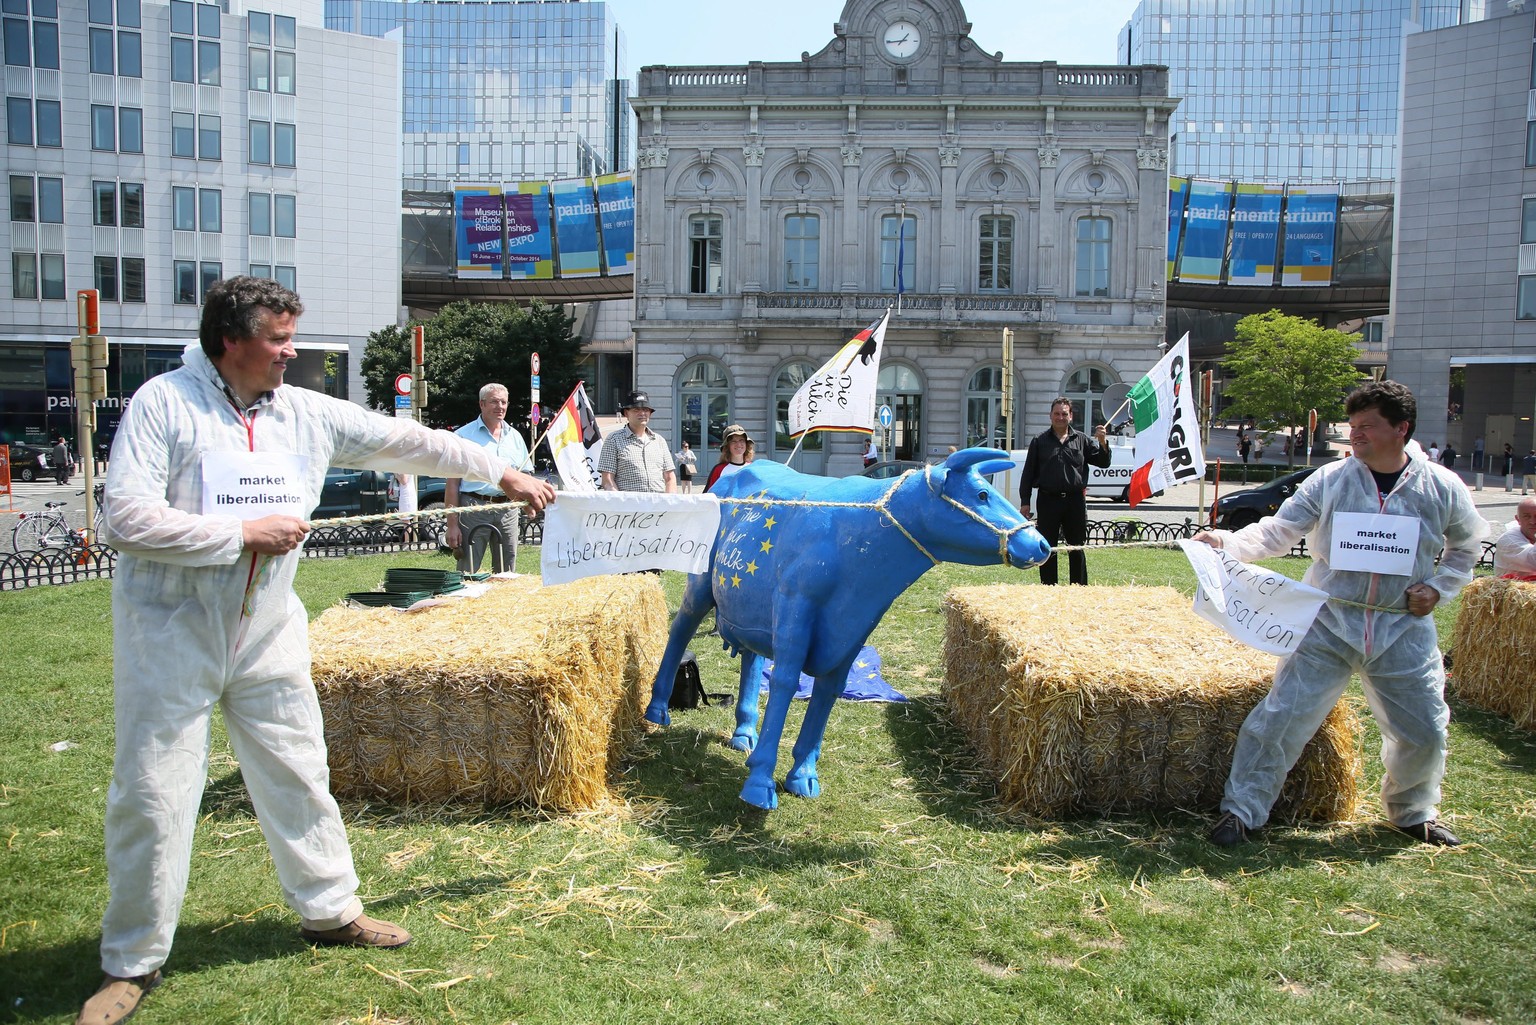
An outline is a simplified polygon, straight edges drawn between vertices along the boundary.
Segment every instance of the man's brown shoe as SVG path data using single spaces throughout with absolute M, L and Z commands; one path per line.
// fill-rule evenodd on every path
M 402 947 L 410 942 L 412 937 L 406 930 L 393 923 L 362 915 L 346 925 L 332 930 L 319 930 L 301 929 L 301 935 L 309 942 L 322 945 L 349 946 L 386 949 Z
M 158 969 L 148 974 L 129 978 L 123 978 L 107 975 L 98 990 L 85 1004 L 76 1020 L 76 1025 L 112 1025 L 125 1021 L 135 1013 L 144 996 L 162 981 L 162 972 Z

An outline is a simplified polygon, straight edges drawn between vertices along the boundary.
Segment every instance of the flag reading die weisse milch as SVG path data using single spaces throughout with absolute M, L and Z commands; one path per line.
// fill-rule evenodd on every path
M 1132 390 L 1130 396 L 1136 433 L 1135 442 L 1136 468 L 1133 472 L 1129 489 L 1129 504 L 1132 508 L 1141 501 L 1176 484 L 1199 478 L 1204 473 L 1204 460 L 1194 395 L 1195 389 L 1189 371 L 1188 337 L 1186 333 Z
M 585 393 L 583 384 L 580 381 L 551 422 L 546 435 L 556 467 L 565 490 L 580 492 L 596 492 L 600 481 L 594 469 L 602 441 L 594 410 Z
M 789 404 L 788 421 L 790 437 L 797 438 L 814 431 L 853 431 L 871 434 L 875 426 L 876 398 L 880 356 L 890 312 L 889 308 L 881 318 L 858 333 L 797 390 Z

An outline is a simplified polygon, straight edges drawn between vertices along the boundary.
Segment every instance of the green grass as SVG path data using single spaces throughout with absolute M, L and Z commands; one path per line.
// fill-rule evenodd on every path
M 135 1021 L 166 1022 L 879 1023 L 1528 1023 L 1536 1020 L 1536 973 L 1528 968 L 1536 931 L 1536 738 L 1479 711 L 1455 705 L 1444 815 L 1468 843 L 1453 852 L 1418 847 L 1374 820 L 1378 736 L 1367 726 L 1367 817 L 1331 827 L 1277 828 L 1235 853 L 1203 842 L 1209 808 L 1162 816 L 1023 822 L 1000 817 L 988 785 L 936 697 L 942 669 L 942 595 L 951 585 L 1036 579 L 1033 573 L 943 566 L 922 579 L 891 610 L 873 638 L 892 683 L 915 699 L 904 705 L 845 705 L 833 714 L 821 766 L 823 797 L 756 813 L 738 801 L 743 759 L 722 745 L 731 725 L 727 708 L 679 712 L 617 783 L 623 808 L 554 820 L 504 810 L 403 811 L 344 805 L 367 906 L 412 928 L 417 941 L 402 952 L 313 950 L 299 940 L 218 722 L 187 900 L 166 979 Z M 107 897 L 100 824 L 112 761 L 110 584 L 98 582 L 0 595 L 0 738 L 0 1022 L 69 1022 L 96 982 L 99 917 Z M 388 565 L 448 565 L 436 555 L 305 561 L 298 586 L 313 615 L 350 590 L 373 588 Z M 1168 583 L 1189 592 L 1193 578 L 1178 552 L 1137 550 L 1089 554 L 1095 583 Z M 709 690 L 729 689 L 736 672 L 711 638 L 694 642 Z M 1445 637 L 1456 615 L 1454 602 L 1437 614 Z M 674 608 L 681 578 L 665 579 Z M 1270 562 L 1298 575 L 1304 562 Z

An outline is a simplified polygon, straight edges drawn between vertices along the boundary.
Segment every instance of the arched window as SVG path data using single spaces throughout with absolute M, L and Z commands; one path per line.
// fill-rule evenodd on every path
M 1005 427 L 1002 414 L 1002 393 L 1003 371 L 1001 365 L 988 365 L 975 371 L 968 382 L 965 397 L 966 419 L 965 447 L 1011 447 L 1011 440 L 1005 440 L 1003 434 Z
M 1084 366 L 1073 372 L 1066 380 L 1062 394 L 1072 402 L 1074 427 L 1090 434 L 1095 424 L 1107 421 L 1108 416 L 1117 411 L 1102 408 L 1102 395 L 1106 387 L 1119 379 L 1112 370 L 1096 366 Z
M 923 384 L 917 373 L 909 367 L 899 364 L 886 364 L 880 368 L 877 386 L 877 404 L 889 405 L 893 412 L 893 423 L 889 430 L 883 431 L 876 426 L 876 439 L 882 459 L 922 459 L 922 410 Z
M 731 423 L 731 412 L 729 379 L 723 366 L 714 359 L 699 359 L 683 368 L 677 385 L 680 420 L 676 436 L 668 440 L 679 449 L 684 441 L 701 454 L 718 449 L 724 427 Z
M 797 361 L 783 366 L 774 379 L 774 417 L 772 447 L 769 451 L 759 450 L 760 454 L 769 455 L 777 461 L 786 462 L 795 448 L 795 440 L 789 436 L 788 413 L 790 403 L 795 393 L 817 371 L 817 366 L 811 362 Z M 823 473 L 825 466 L 825 447 L 823 434 L 814 432 L 804 437 L 793 463 L 795 469 L 809 473 Z

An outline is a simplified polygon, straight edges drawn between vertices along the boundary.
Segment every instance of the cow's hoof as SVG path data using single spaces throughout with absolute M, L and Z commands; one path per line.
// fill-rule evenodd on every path
M 757 733 L 742 730 L 738 730 L 728 741 L 728 746 L 734 750 L 745 753 L 751 753 L 755 748 L 758 738 Z
M 820 793 L 819 779 L 814 772 L 806 772 L 800 773 L 792 772 L 785 780 L 785 790 L 792 795 L 804 798 L 817 798 Z
M 749 779 L 744 785 L 740 794 L 740 799 L 749 805 L 766 810 L 773 810 L 777 808 L 777 794 L 775 784 L 771 781 L 766 784 L 757 783 Z
M 647 707 L 643 717 L 645 721 L 664 726 L 670 726 L 670 715 L 666 703 L 653 703 Z

